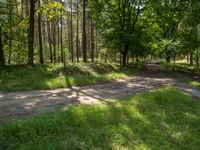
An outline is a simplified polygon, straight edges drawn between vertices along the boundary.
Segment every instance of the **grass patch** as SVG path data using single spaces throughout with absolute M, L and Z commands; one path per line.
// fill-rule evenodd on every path
M 200 82 L 194 81 L 188 80 L 190 81 L 187 81 L 188 84 L 194 86 L 198 87 L 200 90 Z
M 163 66 L 167 69 L 177 71 L 183 72 L 194 73 L 200 73 L 200 68 L 198 68 L 198 67 L 194 65 L 195 66 L 190 66 L 189 64 L 185 63 L 175 63 L 177 64 L 171 63 L 167 63 L 162 61 L 161 64 Z
M 118 65 L 112 64 L 105 64 L 101 63 L 91 64 L 68 64 L 64 70 L 62 64 L 50 64 L 42 66 L 40 65 L 36 66 L 33 68 L 25 66 L 8 66 L 5 70 L 1 70 L 0 75 L 0 91 L 4 92 L 23 91 L 34 90 L 49 89 L 62 88 L 81 85 L 88 84 L 92 84 L 104 81 L 112 80 L 114 79 L 127 77 L 129 75 L 133 74 L 143 68 L 143 62 L 139 63 L 131 64 L 125 68 L 120 69 Z
M 199 150 L 200 140 L 200 102 L 194 98 L 179 91 L 173 88 L 165 88 L 163 89 L 138 95 L 134 97 L 130 97 L 117 102 L 107 104 L 98 106 L 90 105 L 81 105 L 77 107 L 73 106 L 69 107 L 64 111 L 47 114 L 31 118 L 27 120 L 7 123 L 0 127 L 0 149 L 35 149 L 39 150 L 48 149 L 54 150 L 58 149 L 62 150 L 67 149 L 120 149 L 163 149 Z

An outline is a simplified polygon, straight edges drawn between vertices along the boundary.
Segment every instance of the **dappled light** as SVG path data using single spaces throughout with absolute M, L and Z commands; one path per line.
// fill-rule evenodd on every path
M 130 97 L 122 100 L 121 101 L 98 106 L 88 106 L 84 105 L 76 107 L 72 106 L 68 107 L 63 111 L 43 115 L 19 122 L 14 122 L 7 126 L 6 124 L 0 131 L 3 136 L 1 144 L 4 148 L 8 142 L 12 142 L 15 146 L 15 148 L 38 148 L 42 147 L 45 148 L 49 147 L 54 148 L 59 147 L 63 149 L 67 148 L 74 149 L 81 147 L 81 149 L 95 148 L 112 149 L 154 149 L 158 147 L 161 149 L 198 149 L 198 142 L 199 136 L 198 132 L 199 128 L 200 103 L 196 100 L 172 88 L 164 88 L 164 89 L 153 92 L 142 94 L 134 97 Z M 16 133 L 8 132 L 12 129 Z M 9 148 L 13 148 L 11 144 Z M 41 141 L 38 143 L 39 138 Z M 29 130 L 24 130 L 26 128 Z
M 200 150 L 200 145 L 200 22 L 200 0 L 0 0 L 0 150 L 87 150 L 158 150 Z

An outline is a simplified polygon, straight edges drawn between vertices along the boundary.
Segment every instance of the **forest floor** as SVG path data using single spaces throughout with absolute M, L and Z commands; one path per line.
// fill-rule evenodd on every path
M 5 120 L 9 119 L 22 118 L 42 113 L 56 110 L 62 108 L 62 109 L 66 108 L 66 105 L 87 104 L 100 104 L 106 102 L 113 101 L 110 99 L 121 99 L 121 98 L 156 89 L 167 86 L 174 86 L 182 90 L 187 93 L 195 96 L 200 98 L 200 92 L 198 88 L 194 86 L 187 84 L 186 81 L 193 81 L 200 82 L 200 76 L 195 74 L 182 73 L 173 71 L 166 69 L 157 62 L 149 62 L 145 64 L 145 70 L 141 71 L 135 75 L 122 79 L 118 79 L 101 84 L 90 85 L 88 86 L 74 87 L 62 89 L 50 90 L 42 90 L 23 92 L 4 93 L 0 93 L 0 120 Z

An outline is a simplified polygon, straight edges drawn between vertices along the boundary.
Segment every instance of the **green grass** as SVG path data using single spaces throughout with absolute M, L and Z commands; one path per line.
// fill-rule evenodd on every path
M 162 67 L 163 66 L 167 69 L 173 70 L 176 71 L 184 72 L 193 73 L 200 73 L 200 67 L 199 69 L 196 65 L 190 66 L 189 64 L 185 63 L 175 63 L 177 64 L 171 63 L 167 63 L 163 61 L 161 63 Z
M 112 149 L 117 150 L 128 149 L 149 150 L 147 149 L 168 150 L 199 150 L 200 146 L 200 101 L 173 88 L 169 88 L 169 87 L 152 92 L 150 92 L 127 98 L 117 102 L 97 106 L 95 105 L 84 105 L 67 107 L 65 111 L 61 111 L 38 116 L 22 121 L 17 121 L 4 124 L 0 128 L 0 149 L 18 149 L 29 150 L 33 149 L 42 150 L 46 149 L 50 150 L 81 149 L 85 150 L 96 149 Z
M 143 68 L 143 62 L 140 63 L 132 64 L 125 68 L 119 70 L 119 66 L 112 64 L 105 64 L 101 63 L 93 64 L 68 64 L 64 70 L 62 64 L 52 64 L 41 66 L 36 66 L 33 68 L 25 66 L 9 66 L 4 70 L 0 70 L 0 91 L 2 92 L 25 91 L 32 90 L 49 89 L 62 88 L 81 85 L 88 84 L 92 84 L 104 81 L 112 80 L 114 79 L 127 77 L 129 75 L 133 74 L 139 70 Z
M 200 82 L 194 81 L 189 80 L 188 82 L 187 80 L 187 83 L 193 86 L 195 86 L 199 88 L 200 90 Z

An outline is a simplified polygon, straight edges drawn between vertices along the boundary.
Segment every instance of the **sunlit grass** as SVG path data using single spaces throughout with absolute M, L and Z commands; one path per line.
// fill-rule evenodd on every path
M 195 86 L 199 88 L 200 90 L 200 82 L 194 81 L 190 81 L 192 80 L 188 81 L 187 82 L 187 83 L 193 86 Z
M 186 63 L 187 64 L 183 63 L 175 63 L 177 64 L 171 63 L 167 63 L 163 61 L 162 60 L 161 65 L 168 69 L 176 71 L 186 72 L 193 73 L 199 73 L 200 71 L 200 67 L 199 69 L 196 65 L 190 66 L 190 65 Z
M 200 125 L 200 101 L 173 88 L 165 88 L 157 91 L 150 92 L 127 98 L 117 102 L 100 105 L 81 105 L 77 107 L 73 106 L 67 107 L 65 111 L 51 113 L 38 116 L 22 121 L 6 123 L 0 127 L 0 149 L 49 149 L 53 150 L 78 149 L 82 149 L 86 150 L 91 149 L 114 149 L 118 150 L 127 149 L 140 149 L 138 150 L 156 149 L 199 150 L 200 140 Z
M 81 85 L 90 84 L 111 80 L 119 78 L 123 78 L 135 73 L 143 68 L 143 63 L 132 64 L 125 68 L 120 69 L 118 65 L 114 64 L 108 64 L 99 63 L 95 64 L 68 64 L 65 69 L 64 69 L 62 64 L 51 64 L 42 66 L 38 66 L 31 68 L 23 66 L 13 67 L 12 66 L 0 72 L 0 91 L 6 92 L 19 91 L 35 90 L 44 89 L 49 89 L 62 88 Z

